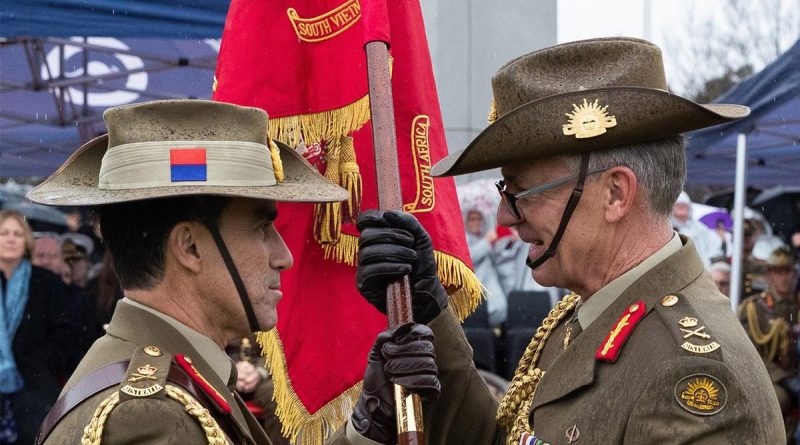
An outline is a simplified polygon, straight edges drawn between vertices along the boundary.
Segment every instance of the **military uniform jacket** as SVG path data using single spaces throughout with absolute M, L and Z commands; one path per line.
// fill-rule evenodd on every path
M 545 372 L 533 396 L 529 421 L 536 438 L 551 444 L 573 443 L 677 444 L 684 443 L 720 444 L 737 443 L 780 444 L 786 441 L 779 406 L 764 365 L 732 311 L 728 300 L 718 292 L 689 240 L 681 237 L 682 247 L 636 280 L 584 331 L 564 347 L 568 316 L 557 327 L 546 344 L 538 366 Z M 440 398 L 424 407 L 427 442 L 433 444 L 501 444 L 506 442 L 505 431 L 495 421 L 497 406 L 472 365 L 470 348 L 452 312 L 448 311 L 432 322 L 443 390 Z M 635 304 L 642 316 L 622 341 L 615 362 L 597 359 L 610 335 Z
M 208 432 L 202 427 L 198 417 L 210 414 L 221 427 L 224 434 L 216 443 L 259 445 L 271 443 L 240 397 L 225 384 L 187 339 L 165 320 L 152 313 L 121 301 L 117 306 L 106 335 L 94 343 L 62 391 L 62 396 L 88 376 L 103 368 L 108 369 L 121 362 L 129 362 L 124 377 L 116 379 L 110 387 L 84 400 L 58 422 L 44 443 L 48 445 L 80 443 L 86 427 L 95 418 L 105 416 L 102 430 L 89 443 L 110 444 L 178 444 L 197 445 L 209 443 Z M 194 395 L 166 375 L 181 375 L 180 369 L 186 368 L 186 374 L 196 373 Z M 102 407 L 115 392 L 120 398 L 114 408 L 104 414 Z M 229 414 L 222 411 L 220 406 L 229 408 Z M 190 411 L 186 402 L 193 403 Z M 160 355 L 152 353 L 156 347 Z

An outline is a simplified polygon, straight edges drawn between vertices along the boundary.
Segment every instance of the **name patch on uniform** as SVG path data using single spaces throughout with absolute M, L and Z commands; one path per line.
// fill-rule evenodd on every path
M 715 415 L 721 411 L 725 406 L 727 402 L 727 391 L 724 385 L 716 378 L 707 374 L 694 374 L 685 377 L 678 381 L 674 388 L 674 396 L 679 405 L 685 410 L 693 414 L 705 416 Z
M 170 160 L 171 182 L 196 181 L 207 181 L 207 173 L 206 148 L 174 148 L 170 150 Z

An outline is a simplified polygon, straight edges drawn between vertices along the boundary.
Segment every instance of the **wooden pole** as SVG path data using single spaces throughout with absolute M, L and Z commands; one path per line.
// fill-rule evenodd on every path
M 380 41 L 367 43 L 366 49 L 372 128 L 379 208 L 383 210 L 402 210 L 402 200 L 397 153 L 397 144 L 387 43 Z M 425 445 L 424 436 L 421 403 L 418 395 L 409 393 L 402 387 L 395 385 L 395 398 L 399 445 Z M 413 317 L 409 278 L 407 276 L 397 282 L 390 284 L 387 289 L 387 307 L 390 327 L 394 328 L 413 321 Z

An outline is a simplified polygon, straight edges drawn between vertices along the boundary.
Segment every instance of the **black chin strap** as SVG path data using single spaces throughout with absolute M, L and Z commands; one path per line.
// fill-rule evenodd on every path
M 536 269 L 549 259 L 554 256 L 559 243 L 565 231 L 573 213 L 579 202 L 583 191 L 584 184 L 587 174 L 589 162 L 589 153 L 583 153 L 581 156 L 581 162 L 577 184 L 573 189 L 564 211 L 555 235 L 548 248 L 542 256 L 534 261 L 529 258 L 526 261 L 527 266 L 532 269 Z
M 251 332 L 256 332 L 260 330 L 258 322 L 248 294 L 244 284 L 227 247 L 220 233 L 217 225 L 215 221 L 211 221 L 209 218 L 203 217 L 202 221 L 211 234 L 216 244 L 236 288 L 247 317 Z

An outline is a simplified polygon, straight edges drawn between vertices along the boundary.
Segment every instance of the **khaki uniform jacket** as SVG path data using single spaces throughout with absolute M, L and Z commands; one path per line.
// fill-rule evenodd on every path
M 545 373 L 534 395 L 529 419 L 536 437 L 552 444 L 569 443 L 566 431 L 579 432 L 578 443 L 673 444 L 691 443 L 708 444 L 748 443 L 777 444 L 786 442 L 779 406 L 764 365 L 731 309 L 729 301 L 717 291 L 690 241 L 684 238 L 680 250 L 655 266 L 630 285 L 598 318 L 564 348 L 566 316 L 546 344 L 539 366 Z M 427 443 L 439 445 L 452 444 L 502 444 L 505 433 L 495 420 L 497 406 L 472 364 L 470 348 L 452 312 L 448 310 L 430 324 L 436 336 L 435 343 L 443 391 L 440 398 L 424 407 Z M 597 360 L 594 356 L 624 313 L 636 302 L 644 302 L 646 311 L 625 342 L 615 364 Z M 685 317 L 697 318 L 695 330 L 702 326 L 707 338 L 686 334 L 678 322 Z M 712 392 L 698 408 L 689 407 L 689 402 L 702 402 L 696 388 L 703 385 Z M 690 350 L 716 341 L 720 348 L 707 352 L 693 352 L 682 347 L 688 342 Z M 677 302 L 671 306 L 662 305 L 662 297 L 677 294 Z
M 62 395 L 92 372 L 110 364 L 128 360 L 132 362 L 145 360 L 162 371 L 169 369 L 169 359 L 175 354 L 183 354 L 190 358 L 195 368 L 224 399 L 231 408 L 232 425 L 236 428 L 229 435 L 229 443 L 255 445 L 271 444 L 256 420 L 248 411 L 240 397 L 229 389 L 187 339 L 163 319 L 147 311 L 121 301 L 117 305 L 114 315 L 105 335 L 94 343 L 62 391 Z M 194 445 L 207 444 L 208 440 L 197 418 L 187 414 L 184 405 L 164 395 L 165 389 L 152 396 L 146 397 L 132 397 L 120 402 L 109 414 L 105 423 L 100 443 L 109 445 L 122 444 L 179 444 Z M 120 391 L 121 385 L 116 385 L 89 398 L 71 411 L 58 423 L 46 441 L 45 445 L 68 444 L 72 445 L 80 443 L 82 434 L 101 402 L 114 392 Z M 144 346 L 157 346 L 165 357 L 148 358 L 141 353 Z M 222 423 L 221 414 L 214 414 L 218 422 Z

